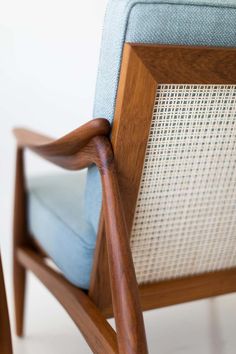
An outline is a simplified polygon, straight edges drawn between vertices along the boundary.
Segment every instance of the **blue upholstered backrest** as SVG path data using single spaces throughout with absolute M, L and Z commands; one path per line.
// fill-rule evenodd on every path
M 110 0 L 108 6 L 105 21 L 97 83 L 96 94 L 94 108 L 94 118 L 99 117 L 103 117 L 108 119 L 112 122 L 114 114 L 116 97 L 123 47 L 125 42 L 168 44 L 203 45 L 214 46 L 231 46 L 236 47 L 236 0 L 161 0 L 157 1 L 149 0 Z M 95 167 L 91 167 L 88 172 L 86 196 L 87 215 L 95 230 L 97 230 L 99 219 L 101 204 L 101 189 L 99 173 Z

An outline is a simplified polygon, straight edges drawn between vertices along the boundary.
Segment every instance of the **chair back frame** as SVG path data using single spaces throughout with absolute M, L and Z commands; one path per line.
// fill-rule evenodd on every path
M 142 173 L 147 144 L 150 130 L 157 88 L 160 84 L 227 85 L 236 85 L 236 48 L 160 45 L 134 44 L 127 43 L 124 47 L 123 57 L 111 140 L 113 146 L 119 186 L 129 236 L 132 228 Z M 142 309 L 146 310 L 155 308 L 236 291 L 236 269 L 230 269 L 178 279 L 159 282 L 139 286 Z M 101 311 L 108 317 L 113 315 L 108 272 L 108 268 L 104 222 L 105 213 L 101 212 L 101 216 L 90 289 L 89 294 Z

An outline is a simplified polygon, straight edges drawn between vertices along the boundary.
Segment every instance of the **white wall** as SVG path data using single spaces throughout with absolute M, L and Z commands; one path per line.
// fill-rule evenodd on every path
M 0 237 L 3 247 L 3 253 L 8 254 L 11 229 L 11 218 L 14 165 L 14 140 L 11 134 L 12 126 L 24 125 L 57 137 L 69 131 L 92 118 L 92 111 L 100 44 L 105 8 L 107 0 L 63 0 L 0 0 Z M 29 162 L 31 173 L 46 172 L 49 166 L 38 159 L 30 157 Z

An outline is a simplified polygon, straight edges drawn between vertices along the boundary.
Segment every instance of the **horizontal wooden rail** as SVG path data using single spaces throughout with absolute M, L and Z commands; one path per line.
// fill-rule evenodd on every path
M 139 286 L 139 290 L 141 305 L 143 311 L 170 306 L 174 305 L 223 295 L 236 292 L 236 268 L 218 271 L 192 276 L 176 279 L 141 285 Z M 102 313 L 108 318 L 113 317 L 113 310 L 111 306 L 107 308 L 103 309 Z
M 155 284 L 148 284 L 140 287 L 140 293 L 142 308 L 144 310 L 154 309 L 186 302 L 198 300 L 222 295 L 230 293 L 236 292 L 236 268 L 226 270 L 218 271 L 200 275 L 160 282 Z

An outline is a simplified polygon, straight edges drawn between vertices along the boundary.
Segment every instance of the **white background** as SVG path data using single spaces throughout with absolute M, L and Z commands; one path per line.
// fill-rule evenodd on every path
M 11 134 L 12 127 L 21 125 L 45 132 L 50 135 L 57 137 L 77 127 L 92 117 L 92 110 L 104 13 L 107 0 L 63 0 L 0 0 L 0 233 L 1 245 L 12 317 L 12 301 L 10 279 L 10 262 L 14 161 L 14 140 Z M 151 353 L 226 354 L 235 353 L 236 343 L 235 331 L 236 311 L 236 299 L 234 294 L 212 301 L 202 301 L 147 313 L 145 317 Z M 15 354 L 55 354 L 90 353 L 81 336 L 70 319 L 47 291 L 35 279 L 30 277 L 27 306 L 26 337 L 23 341 L 14 338 Z M 29 156 L 28 165 L 31 174 L 49 172 L 53 169 L 37 158 Z
M 1 197 L 0 208 L 0 222 L 10 232 L 9 208 L 12 202 L 12 192 L 14 171 L 15 143 L 11 131 L 14 126 L 24 126 L 41 131 L 49 135 L 58 137 L 72 130 L 92 118 L 93 103 L 103 22 L 106 0 L 86 0 L 81 8 L 79 0 L 43 0 L 39 1 L 31 0 L 0 0 L 0 172 L 0 193 Z M 29 173 L 33 174 L 50 170 L 53 168 L 39 159 L 30 156 L 28 160 Z M 6 235 L 1 235 L 5 242 Z

